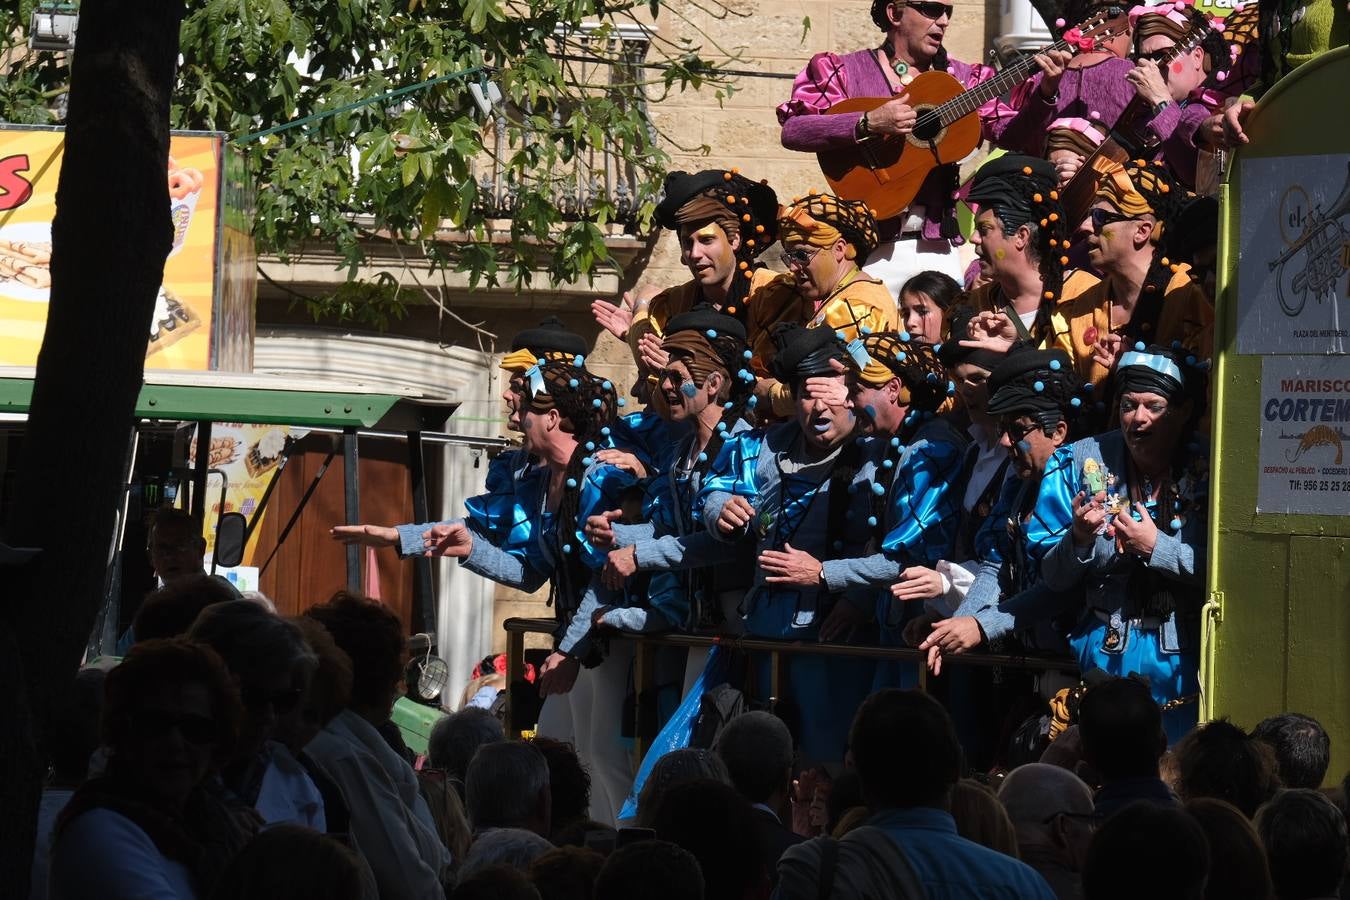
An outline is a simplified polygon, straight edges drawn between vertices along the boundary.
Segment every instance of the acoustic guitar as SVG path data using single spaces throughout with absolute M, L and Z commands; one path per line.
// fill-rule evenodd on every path
M 832 192 L 841 198 L 866 202 L 880 221 L 897 216 L 910 205 L 930 171 L 941 165 L 961 161 L 980 144 L 981 126 L 977 111 L 982 105 L 1031 77 L 1038 69 L 1032 57 L 1026 54 L 1004 68 L 997 76 L 968 90 L 949 73 L 936 71 L 919 74 L 905 89 L 917 117 L 910 135 L 874 135 L 853 147 L 818 153 L 818 161 Z M 1123 8 L 1112 6 L 1098 12 L 1044 51 L 1055 49 L 1073 52 L 1098 48 L 1102 42 L 1125 32 L 1128 23 Z M 827 109 L 827 114 L 867 112 L 888 102 L 895 97 L 850 98 Z
M 1122 112 L 1105 139 L 1088 158 L 1060 192 L 1066 222 L 1072 227 L 1082 222 L 1092 205 L 1096 190 L 1106 172 L 1133 159 L 1152 156 L 1158 143 L 1146 127 L 1152 113 L 1150 106 L 1137 92 Z M 1206 14 L 1191 7 L 1189 13 L 1191 21 L 1183 38 L 1167 51 L 1157 65 L 1166 74 L 1172 62 L 1199 46 L 1212 26 Z

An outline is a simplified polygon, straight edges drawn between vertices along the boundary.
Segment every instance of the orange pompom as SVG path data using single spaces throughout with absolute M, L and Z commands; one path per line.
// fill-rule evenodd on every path
M 1044 299 L 1049 300 L 1053 300 L 1055 297 L 1055 292 L 1046 290 L 1043 295 Z
M 1035 203 L 1039 204 L 1043 202 L 1043 196 L 1039 193 L 1035 193 L 1032 198 Z
M 735 315 L 736 311 L 736 307 L 732 306 L 727 308 L 727 313 L 731 315 Z
M 1160 182 L 1158 186 L 1162 193 L 1170 193 L 1170 185 L 1165 182 Z
M 1066 256 L 1062 256 L 1060 259 L 1060 264 L 1063 266 L 1067 266 L 1071 260 Z
M 1052 248 L 1059 246 L 1058 240 L 1052 237 L 1049 241 L 1049 246 Z
M 749 266 L 748 262 L 744 261 L 739 262 L 739 268 L 743 271 L 748 270 Z
M 1133 164 L 1138 167 L 1143 167 L 1147 165 L 1147 162 L 1141 158 L 1133 160 Z
M 1033 175 L 1033 169 L 1029 166 L 1024 166 L 1022 170 L 1023 174 L 1028 175 Z
M 756 225 L 755 228 L 756 233 L 762 234 L 765 230 L 764 225 Z
M 1059 220 L 1059 214 L 1051 212 L 1048 217 L 1050 222 L 1054 222 Z
M 732 167 L 732 169 L 730 170 L 732 174 L 739 174 L 739 169 L 736 167 Z
M 793 196 L 791 203 L 794 205 L 798 205 L 801 201 L 801 196 Z
M 742 221 L 749 223 L 752 217 L 748 214 L 744 214 L 742 217 Z
M 751 202 L 750 198 L 743 196 L 740 201 L 744 204 L 749 205 Z
M 1159 261 L 1162 266 L 1169 266 L 1171 265 L 1170 261 L 1168 257 L 1164 256 Z
M 753 248 L 756 243 L 754 239 L 747 239 L 746 243 L 748 247 Z
M 1059 198 L 1058 191 L 1051 191 L 1049 194 L 1050 199 L 1053 201 L 1057 201 Z
M 731 181 L 732 177 L 732 172 L 724 172 L 723 176 L 725 181 Z
M 1048 219 L 1043 218 L 1039 222 L 1040 227 L 1048 227 Z

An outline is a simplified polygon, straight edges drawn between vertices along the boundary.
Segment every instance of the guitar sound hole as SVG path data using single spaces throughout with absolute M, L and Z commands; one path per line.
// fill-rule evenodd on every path
M 942 123 L 938 116 L 929 114 L 933 107 L 916 107 L 917 119 L 912 134 L 913 138 L 923 142 L 934 141 L 942 130 Z

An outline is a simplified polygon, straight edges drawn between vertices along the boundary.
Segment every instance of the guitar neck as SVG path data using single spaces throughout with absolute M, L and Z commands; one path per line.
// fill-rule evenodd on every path
M 1003 69 L 993 78 L 966 90 L 935 110 L 944 126 L 975 111 L 991 99 L 1002 95 L 1028 79 L 1038 69 L 1031 55 L 1023 55 Z M 1051 50 L 1071 50 L 1067 42 L 1060 40 L 1039 52 L 1047 52 Z
M 1110 131 L 1132 156 L 1139 154 L 1155 141 L 1144 129 L 1152 115 L 1152 107 L 1136 92 L 1124 109 Z M 1157 64 L 1163 73 L 1168 72 L 1172 62 L 1194 49 L 1203 39 L 1205 27 L 1192 27 L 1182 40 L 1175 44 Z

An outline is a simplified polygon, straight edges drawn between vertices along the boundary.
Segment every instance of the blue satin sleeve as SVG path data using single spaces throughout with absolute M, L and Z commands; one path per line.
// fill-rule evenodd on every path
M 1028 580 L 1032 583 L 1039 579 L 1041 561 L 1070 530 L 1072 523 L 1072 501 L 1079 489 L 1075 474 L 1072 454 L 1068 448 L 1058 449 L 1047 463 L 1031 518 L 1025 523 Z
M 537 513 L 541 507 L 542 469 L 527 468 L 527 460 L 521 450 L 498 455 L 489 462 L 485 493 L 465 499 L 466 520 L 499 549 L 525 560 L 531 546 L 537 539 Z
M 757 474 L 758 461 L 764 440 L 764 432 L 758 428 L 734 436 L 725 442 L 702 482 L 695 505 L 701 512 L 706 528 L 720 538 L 725 537 L 716 531 L 716 523 L 722 508 L 732 495 L 744 497 L 752 507 L 758 508 L 760 496 Z
M 890 495 L 889 524 L 891 529 L 881 543 L 884 552 L 901 556 L 901 564 L 915 563 L 932 567 L 952 553 L 959 513 L 951 486 L 961 469 L 962 457 L 960 449 L 948 442 L 927 442 L 910 453 L 897 471 Z
M 574 530 L 574 538 L 581 551 L 584 560 L 591 569 L 601 569 L 607 560 L 607 552 L 596 547 L 585 539 L 584 528 L 587 519 L 606 511 L 620 508 L 624 492 L 639 481 L 631 472 L 606 463 L 595 463 L 586 470 L 580 489 L 578 515 Z

